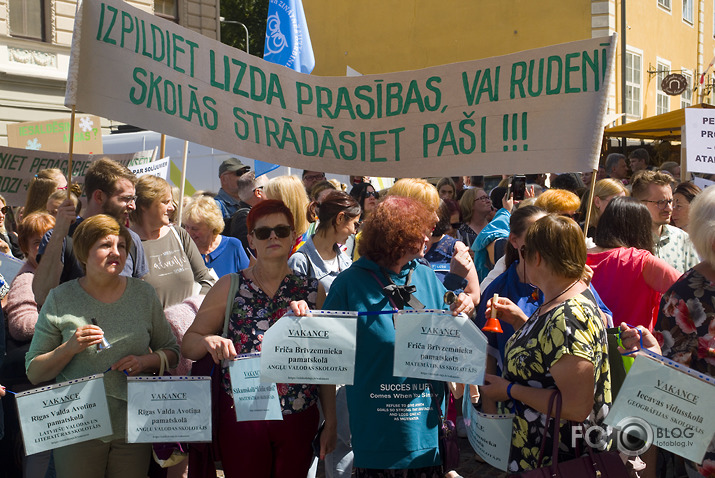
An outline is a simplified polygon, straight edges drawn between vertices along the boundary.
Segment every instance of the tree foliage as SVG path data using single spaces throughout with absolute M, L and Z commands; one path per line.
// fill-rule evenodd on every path
M 220 15 L 227 21 L 239 21 L 247 26 L 249 34 L 249 52 L 253 55 L 263 58 L 267 16 L 269 0 L 220 0 Z M 245 31 L 241 25 L 229 23 L 221 23 L 221 42 L 245 51 Z

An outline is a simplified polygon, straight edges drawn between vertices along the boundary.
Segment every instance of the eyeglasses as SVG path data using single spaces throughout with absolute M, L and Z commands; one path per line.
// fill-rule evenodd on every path
M 379 199 L 379 193 L 376 191 L 368 191 L 364 193 L 364 197 L 366 198 L 370 197 L 374 197 L 375 199 Z
M 119 196 L 118 198 L 120 202 L 127 204 L 134 202 L 136 202 L 137 198 L 136 194 L 132 196 Z
M 263 190 L 264 188 L 264 186 L 259 186 L 255 188 L 254 187 L 253 192 L 255 192 L 257 190 Z
M 673 201 L 672 197 L 671 199 L 664 199 L 656 201 L 650 200 L 641 200 L 641 202 L 644 202 L 656 204 L 657 208 L 660 210 L 664 210 L 666 207 L 666 205 L 672 205 Z
M 255 228 L 251 233 L 259 240 L 265 240 L 269 238 L 273 231 L 278 238 L 285 238 L 289 236 L 292 230 L 291 226 L 285 225 L 279 225 L 272 228 L 268 227 L 263 227 Z
M 311 175 L 305 175 L 303 179 L 309 181 L 316 181 L 320 180 L 325 179 L 325 174 L 323 173 L 319 174 Z
M 9 212 L 10 208 L 9 206 L 5 206 L 1 208 L 0 207 L 0 212 L 2 212 L 2 214 L 7 214 Z
M 491 200 L 489 196 L 488 195 L 484 195 L 475 198 L 475 202 L 478 201 L 487 201 L 491 202 Z

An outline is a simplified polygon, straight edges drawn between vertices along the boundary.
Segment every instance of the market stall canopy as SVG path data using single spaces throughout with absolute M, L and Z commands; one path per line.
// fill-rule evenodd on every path
M 605 129 L 605 137 L 620 137 L 659 140 L 681 140 L 681 128 L 685 121 L 685 107 L 677 110 L 625 124 Z M 691 106 L 688 108 L 715 108 L 715 106 L 703 103 Z

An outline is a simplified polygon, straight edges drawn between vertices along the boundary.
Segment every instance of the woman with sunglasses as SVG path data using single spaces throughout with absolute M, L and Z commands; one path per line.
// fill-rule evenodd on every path
M 210 291 L 202 304 L 194 322 L 183 337 L 182 354 L 192 360 L 199 360 L 209 353 L 216 364 L 233 359 L 239 354 L 261 352 L 263 333 L 290 309 L 297 313 L 296 301 L 313 310 L 321 305 L 325 294 L 317 280 L 292 272 L 287 263 L 295 238 L 293 215 L 283 202 L 276 200 L 265 200 L 253 207 L 247 216 L 248 240 L 250 247 L 256 251 L 256 260 L 253 266 L 238 273 L 240 285 L 234 297 L 229 297 L 231 276 L 223 276 Z M 335 403 L 335 385 L 277 384 L 283 419 L 279 421 L 252 421 L 236 422 L 228 368 L 222 368 L 222 389 L 219 400 L 219 426 L 217 434 L 225 474 L 228 478 L 250 476 L 273 476 L 303 478 L 307 475 L 313 454 L 311 443 L 318 429 L 319 414 L 317 403 L 319 395 L 326 422 L 320 441 L 320 459 L 333 450 L 336 438 Z M 227 301 L 233 303 L 226 337 L 220 337 Z M 246 438 L 237 442 L 236 437 Z
M 361 219 L 360 217 L 361 222 L 368 218 L 375 208 L 379 199 L 379 194 L 369 182 L 356 184 L 351 190 L 350 194 L 360 205 L 362 212 Z

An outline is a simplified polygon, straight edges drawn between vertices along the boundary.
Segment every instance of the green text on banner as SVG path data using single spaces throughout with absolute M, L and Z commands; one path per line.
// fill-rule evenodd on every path
M 623 427 L 622 422 L 631 417 L 641 418 L 652 427 L 653 443 L 652 444 L 700 464 L 715 432 L 715 416 L 712 412 L 712 398 L 715 394 L 715 386 L 712 381 L 704 381 L 648 355 L 638 355 L 628 374 L 610 411 L 605 419 L 605 423 L 616 428 Z M 674 364 L 685 370 L 684 365 Z
M 16 397 L 20 424 L 27 455 L 68 445 L 105 437 L 113 434 L 105 392 L 103 374 L 99 374 L 18 393 Z
M 11 207 L 24 205 L 27 198 L 27 190 L 31 181 L 37 173 L 44 169 L 53 168 L 60 169 L 66 177 L 67 171 L 69 154 L 44 151 L 38 151 L 0 146 L 0 193 Z M 72 181 L 83 185 L 86 171 L 92 162 L 98 159 L 107 157 L 127 166 L 138 164 L 149 163 L 154 155 L 153 149 L 129 154 L 98 154 L 94 155 L 74 154 L 72 166 Z
M 312 316 L 297 317 L 289 314 L 284 316 L 267 330 L 263 338 L 261 362 L 261 382 L 335 384 L 352 385 L 354 381 L 357 317 L 357 312 L 329 311 L 312 311 Z
M 411 71 L 351 77 L 322 77 L 298 73 L 228 46 L 118 0 L 79 1 L 74 34 L 65 105 L 250 158 L 302 169 L 384 177 L 452 176 L 475 171 L 486 174 L 592 170 L 597 163 L 614 64 L 616 36 L 589 39 L 502 56 Z
M 153 376 L 149 377 L 128 377 L 127 382 L 127 442 L 132 443 L 181 442 L 210 442 L 212 438 L 211 422 L 211 402 L 210 377 L 162 376 Z
M 468 384 L 483 384 L 486 363 L 487 347 L 487 339 L 468 317 L 462 314 L 455 317 L 450 312 L 429 310 L 431 311 L 399 311 L 395 317 L 395 338 L 393 376 L 446 381 Z

